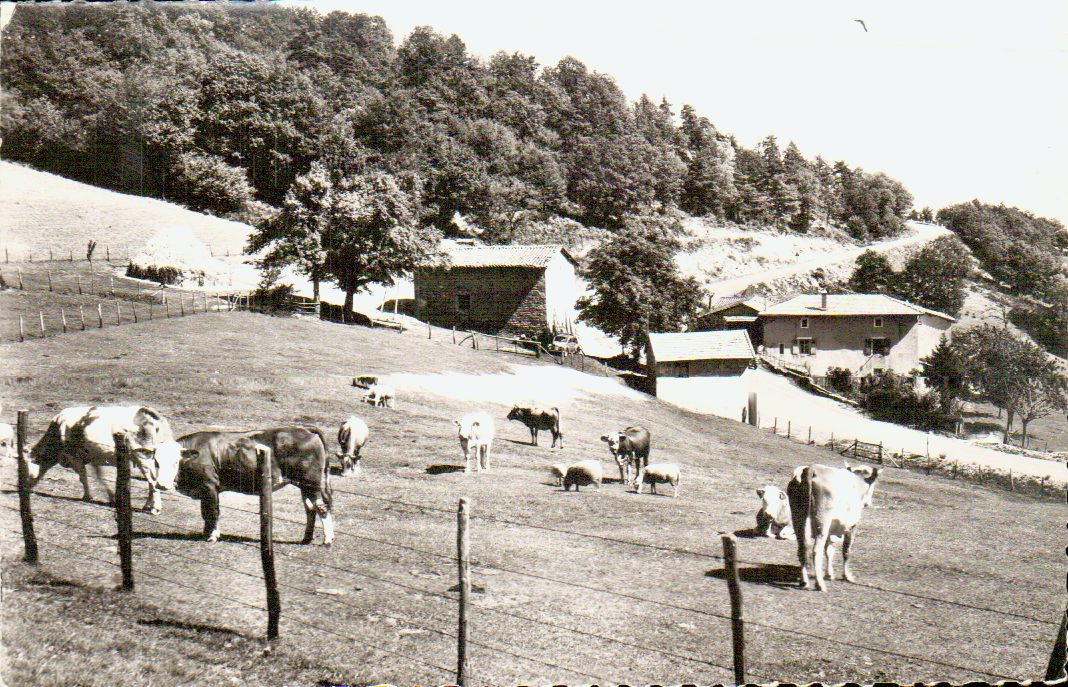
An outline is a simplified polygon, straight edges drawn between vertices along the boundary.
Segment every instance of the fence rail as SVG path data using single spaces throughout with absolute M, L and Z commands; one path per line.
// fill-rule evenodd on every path
M 605 362 L 581 353 L 553 352 L 545 348 L 539 341 L 522 337 L 510 337 L 453 328 L 452 333 L 452 342 L 458 346 L 469 345 L 475 350 L 489 350 L 540 359 L 544 358 L 585 373 L 608 377 L 615 377 L 620 373 Z

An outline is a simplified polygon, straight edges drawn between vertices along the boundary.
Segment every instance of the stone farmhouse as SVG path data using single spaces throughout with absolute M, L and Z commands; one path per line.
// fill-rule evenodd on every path
M 689 327 L 689 331 L 719 331 L 735 329 L 743 329 L 747 331 L 754 346 L 760 346 L 762 342 L 762 332 L 758 320 L 758 313 L 768 305 L 767 299 L 762 297 L 731 296 L 712 302 L 706 310 L 696 317 Z
M 881 294 L 821 294 L 800 295 L 762 310 L 759 315 L 763 330 L 763 353 L 771 358 L 808 371 L 812 376 L 825 376 L 831 367 L 849 369 L 854 376 L 861 377 L 885 370 L 905 375 L 919 367 L 919 360 L 930 354 L 955 320 L 951 316 Z
M 577 263 L 565 247 L 558 245 L 505 245 L 485 246 L 469 243 L 447 244 L 446 249 L 451 259 L 449 266 L 417 269 L 413 277 L 417 316 L 439 326 L 454 327 L 494 334 L 498 333 L 536 338 L 546 331 L 570 331 L 576 317 L 575 304 L 586 288 L 575 272 Z
M 647 354 L 647 363 L 650 373 L 655 372 L 656 377 L 684 377 L 739 376 L 756 363 L 756 353 L 746 330 L 734 330 L 675 333 L 649 333 L 649 350 Z

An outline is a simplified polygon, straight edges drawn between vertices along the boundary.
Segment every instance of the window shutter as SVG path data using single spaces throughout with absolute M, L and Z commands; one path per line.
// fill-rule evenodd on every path
M 798 351 L 797 352 L 798 343 L 796 337 L 791 343 L 791 353 L 792 355 L 796 355 Z
M 811 339 L 810 342 L 810 352 L 811 354 L 815 354 L 817 347 L 817 340 L 815 339 Z
M 870 339 L 866 339 L 864 346 L 864 356 L 871 356 L 873 349 L 873 341 Z

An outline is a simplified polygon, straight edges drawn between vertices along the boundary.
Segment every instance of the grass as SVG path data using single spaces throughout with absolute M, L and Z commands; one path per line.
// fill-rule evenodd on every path
M 179 434 L 207 427 L 259 427 L 282 423 L 317 424 L 330 436 L 343 418 L 357 412 L 371 427 L 363 477 L 334 480 L 338 536 L 332 548 L 296 546 L 304 517 L 295 489 L 276 494 L 279 581 L 283 583 L 282 641 L 270 656 L 262 656 L 265 613 L 245 605 L 263 606 L 255 517 L 252 499 L 227 494 L 221 524 L 226 540 L 212 545 L 192 537 L 202 528 L 196 502 L 170 495 L 161 516 L 135 515 L 138 591 L 130 597 L 115 593 L 114 518 L 109 508 L 79 502 L 80 487 L 73 473 L 59 468 L 44 481 L 34 501 L 39 520 L 43 572 L 31 573 L 19 562 L 19 541 L 4 539 L 4 638 L 9 658 L 1 674 L 9 684 L 226 684 L 234 674 L 257 684 L 315 684 L 320 680 L 354 683 L 437 684 L 453 679 L 419 660 L 449 669 L 455 662 L 455 613 L 455 507 L 460 495 L 473 499 L 472 543 L 476 593 L 471 614 L 472 668 L 479 683 L 708 683 L 730 681 L 729 603 L 721 576 L 720 533 L 746 532 L 754 523 L 757 487 L 769 482 L 783 486 L 797 464 L 836 463 L 835 455 L 733 422 L 681 411 L 658 401 L 586 396 L 561 407 L 567 449 L 532 448 L 526 428 L 504 420 L 507 406 L 401 395 L 394 411 L 361 405 L 349 379 L 356 374 L 463 372 L 489 375 L 536 362 L 452 345 L 440 330 L 428 342 L 425 330 L 401 333 L 240 313 L 217 313 L 0 346 L 9 376 L 0 379 L 6 415 L 30 407 L 33 440 L 58 408 L 83 403 L 150 402 L 167 414 Z M 825 595 L 792 588 L 797 569 L 793 543 L 740 537 L 750 674 L 756 679 L 843 682 L 1035 678 L 1044 670 L 1063 604 L 1062 508 L 1055 503 L 889 468 L 861 525 L 854 562 L 860 585 L 835 581 Z M 607 457 L 600 433 L 638 422 L 653 432 L 653 460 L 679 462 L 683 475 L 680 498 L 634 494 L 618 484 L 567 494 L 549 484 L 550 463 Z M 451 419 L 479 405 L 499 419 L 492 473 L 468 476 L 441 468 L 462 462 Z M 18 530 L 13 465 L 4 463 L 3 529 Z M 61 578 L 75 585 L 37 584 L 35 574 Z
M 53 249 L 55 257 L 67 257 L 72 250 L 75 257 L 85 258 L 86 243 L 91 239 L 98 241 L 97 256 L 103 259 L 106 248 L 110 248 L 113 257 L 127 257 L 162 227 L 186 226 L 218 255 L 226 253 L 240 254 L 251 228 L 247 225 L 191 211 L 179 205 L 151 198 L 119 193 L 75 181 L 7 161 L 0 161 L 0 234 L 3 238 L 0 251 L 7 247 L 11 260 L 24 260 L 31 255 L 38 260 L 46 258 L 49 249 Z

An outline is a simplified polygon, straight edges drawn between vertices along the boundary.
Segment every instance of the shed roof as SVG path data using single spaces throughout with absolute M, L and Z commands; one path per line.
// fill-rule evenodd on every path
M 852 316 L 931 315 L 953 322 L 955 318 L 937 311 L 881 294 L 827 294 L 827 309 L 822 308 L 822 294 L 802 294 L 786 301 L 772 306 L 760 312 L 761 317 L 778 316 Z
M 731 308 L 740 305 L 744 305 L 755 311 L 760 311 L 763 306 L 765 299 L 745 296 L 730 296 L 719 299 L 711 304 L 712 305 L 701 314 L 704 316 L 711 315 Z
M 649 335 L 656 362 L 664 362 L 698 360 L 714 360 L 753 359 L 756 355 L 746 329 L 718 331 L 675 333 L 654 333 Z
M 453 244 L 445 248 L 451 257 L 451 268 L 513 267 L 545 268 L 556 255 L 561 253 L 573 264 L 577 264 L 575 260 L 563 245 L 557 244 L 535 245 L 508 245 L 470 246 Z

